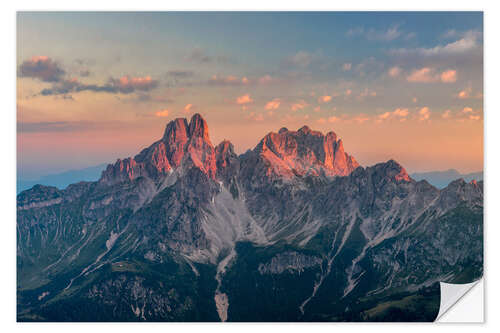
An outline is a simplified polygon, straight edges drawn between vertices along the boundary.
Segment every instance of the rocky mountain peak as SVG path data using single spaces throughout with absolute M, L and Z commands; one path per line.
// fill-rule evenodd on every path
M 330 177 L 339 175 L 343 176 L 347 175 L 355 169 L 359 165 L 353 157 L 344 152 L 343 144 L 341 140 L 337 140 L 337 136 L 334 132 L 330 132 L 326 135 L 318 131 L 313 130 L 307 126 L 303 126 L 298 131 L 291 131 L 286 128 L 281 128 L 278 133 L 271 132 L 264 137 L 253 151 L 258 154 L 266 161 L 265 163 L 267 170 L 265 174 L 288 178 L 292 178 L 296 175 L 324 175 Z
M 177 118 L 167 124 L 164 134 L 163 139 L 165 141 L 168 143 L 179 142 L 187 142 L 188 138 L 188 123 L 186 118 Z
M 133 158 L 120 159 L 114 164 L 108 166 L 101 177 L 100 182 L 110 184 L 125 181 L 129 181 L 139 177 L 144 176 L 155 179 L 170 172 L 172 168 L 176 169 L 185 164 L 187 168 L 193 166 L 199 168 L 203 173 L 207 174 L 210 178 L 214 178 L 216 173 L 216 166 L 215 151 L 209 139 L 208 128 L 206 121 L 199 114 L 195 114 L 188 123 L 187 118 L 178 118 L 169 122 L 166 126 L 162 139 L 154 143 L 149 147 L 145 149 Z
M 192 137 L 194 136 L 203 138 L 204 140 L 209 141 L 209 135 L 207 122 L 205 120 L 200 114 L 196 113 L 192 117 L 189 123 L 189 136 Z
M 386 177 L 388 177 L 397 181 L 403 181 L 410 182 L 411 179 L 406 170 L 403 166 L 391 158 L 390 160 L 384 163 L 380 163 L 375 165 L 374 167 L 378 173 Z

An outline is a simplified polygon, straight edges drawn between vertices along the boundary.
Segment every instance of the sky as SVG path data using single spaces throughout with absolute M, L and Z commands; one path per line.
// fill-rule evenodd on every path
M 483 15 L 479 12 L 214 12 L 207 13 L 191 12 L 121 12 L 18 12 L 17 18 L 17 169 L 19 178 L 30 179 L 67 170 L 83 168 L 134 155 L 161 137 L 166 124 L 173 119 L 200 113 L 208 122 L 211 141 L 215 145 L 224 139 L 231 140 L 238 154 L 254 148 L 263 136 L 284 126 L 293 131 L 305 125 L 325 133 L 333 130 L 343 140 L 345 149 L 365 167 L 394 158 L 410 172 L 455 169 L 463 173 L 483 170 Z

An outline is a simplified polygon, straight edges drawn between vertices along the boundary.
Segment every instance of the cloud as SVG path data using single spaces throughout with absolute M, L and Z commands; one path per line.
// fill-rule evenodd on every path
M 263 76 L 258 79 L 258 83 L 261 84 L 268 84 L 274 81 L 274 79 L 269 75 L 267 74 Z
M 188 104 L 184 107 L 184 111 L 187 113 L 192 112 L 190 111 L 194 108 L 193 104 Z
M 424 107 L 420 109 L 419 114 L 419 120 L 421 121 L 428 120 L 430 117 L 430 111 L 428 107 Z
M 289 58 L 289 61 L 296 66 L 304 68 L 309 66 L 311 63 L 313 59 L 313 55 L 311 53 L 304 51 L 300 51 L 295 54 Z
M 248 120 L 258 121 L 259 122 L 264 120 L 264 116 L 261 114 L 257 114 L 254 112 L 250 112 L 245 118 Z
M 333 123 L 340 121 L 340 118 L 336 117 L 337 116 L 333 116 L 328 118 L 328 122 Z
M 351 89 L 347 89 L 345 92 L 345 96 L 350 96 L 352 94 L 352 90 Z
M 360 115 L 358 115 L 355 117 L 351 119 L 356 122 L 361 124 L 362 123 L 366 122 L 367 121 L 371 119 L 367 116 L 362 114 Z
M 443 72 L 442 72 L 440 76 L 441 81 L 445 83 L 452 83 L 457 81 L 457 74 L 456 70 L 447 70 Z
M 438 78 L 435 73 L 434 69 L 427 67 L 422 68 L 417 70 L 415 70 L 408 76 L 407 77 L 407 81 L 410 82 L 435 82 Z
M 342 68 L 344 71 L 348 71 L 351 70 L 352 66 L 352 63 L 344 63 L 342 67 Z
M 194 72 L 189 70 L 169 70 L 171 71 L 167 71 L 166 75 L 171 77 L 180 78 L 186 78 L 194 76 Z
M 333 96 L 325 95 L 320 97 L 319 97 L 318 101 L 323 103 L 327 103 L 331 101 L 332 97 Z
M 81 70 L 79 73 L 80 77 L 89 77 L 91 74 L 92 73 L 88 70 Z
M 213 75 L 207 82 L 208 85 L 215 86 L 236 86 L 259 85 L 264 85 L 277 82 L 279 81 L 267 74 L 263 76 L 255 78 L 249 78 L 245 76 L 240 77 L 233 75 L 222 76 L 218 75 Z
M 422 67 L 424 68 L 413 70 L 407 77 L 407 82 L 425 83 L 436 82 L 440 81 L 444 83 L 451 83 L 456 82 L 457 78 L 457 70 L 446 70 L 438 74 L 434 68 L 426 67 Z
M 463 90 L 458 93 L 457 97 L 460 99 L 466 99 L 470 97 L 470 92 L 467 88 L 466 90 Z
M 395 55 L 417 55 L 426 57 L 435 56 L 463 54 L 479 48 L 479 38 L 481 34 L 479 32 L 470 30 L 464 33 L 463 37 L 453 42 L 448 43 L 444 45 L 438 45 L 434 47 L 430 48 L 419 48 L 409 49 L 403 48 L 390 50 L 390 54 Z
M 279 108 L 281 102 L 279 101 L 281 100 L 276 98 L 266 103 L 265 108 L 267 110 L 275 110 Z
M 470 86 L 466 88 L 458 92 L 459 93 L 455 96 L 458 98 L 461 99 L 481 99 L 483 96 L 483 94 L 478 92 L 479 93 L 474 94 L 472 93 L 472 89 Z
M 224 76 L 213 75 L 208 81 L 208 84 L 211 85 L 226 86 L 230 86 L 245 85 L 249 83 L 249 80 L 245 77 L 241 78 L 232 75 Z
M 447 119 L 451 117 L 451 110 L 445 110 L 441 116 L 443 119 Z
M 402 36 L 406 36 L 407 39 L 412 38 L 416 35 L 413 33 L 405 34 L 399 29 L 399 25 L 394 25 L 384 30 L 377 30 L 373 28 L 367 29 L 360 27 L 353 28 L 348 30 L 346 34 L 349 37 L 362 36 L 369 40 L 374 41 L 386 41 L 386 42 L 394 40 Z
M 294 111 L 302 110 L 303 109 L 308 105 L 304 100 L 301 100 L 297 102 L 292 104 L 291 106 L 291 110 Z
M 389 76 L 394 77 L 396 77 L 400 75 L 401 71 L 402 71 L 400 67 L 396 66 L 395 66 L 391 68 L 390 68 L 388 72 Z
M 478 115 L 470 115 L 469 118 L 471 120 L 480 120 L 480 116 Z
M 109 81 L 111 86 L 116 87 L 119 92 L 126 93 L 130 93 L 136 90 L 144 91 L 148 91 L 153 89 L 157 87 L 159 81 L 153 80 L 150 76 L 140 77 L 132 77 L 128 76 L 123 76 L 118 79 L 111 78 Z
M 212 56 L 208 54 L 203 50 L 200 48 L 194 48 L 185 58 L 187 61 L 201 64 L 214 63 L 214 62 L 219 63 L 227 63 L 229 62 L 229 58 L 224 56 Z
M 250 94 L 247 94 L 237 97 L 236 102 L 239 105 L 243 105 L 248 104 L 253 102 L 253 99 L 248 95 Z
M 138 91 L 146 92 L 155 89 L 158 85 L 158 80 L 153 80 L 150 76 L 140 77 L 136 77 L 124 76 L 120 78 L 110 78 L 107 84 L 102 85 L 92 84 L 86 84 L 82 83 L 75 78 L 55 83 L 51 88 L 44 89 L 39 93 L 44 96 L 65 94 L 82 92 L 83 91 L 87 91 L 109 93 L 118 93 L 129 94 Z
M 462 111 L 464 113 L 471 113 L 475 112 L 472 108 L 468 107 L 464 107 Z
M 167 109 L 162 109 L 164 110 L 160 110 L 156 112 L 155 111 L 155 115 L 158 117 L 168 117 L 169 113 L 169 110 Z
M 359 94 L 358 99 L 362 100 L 366 97 L 376 97 L 377 95 L 376 91 L 371 90 L 367 88 L 366 88 Z
M 413 103 L 417 103 L 418 99 L 415 97 L 413 97 L 412 100 Z
M 409 114 L 409 110 L 406 108 L 396 108 L 393 112 L 388 111 L 386 112 L 377 116 L 377 122 L 381 122 L 385 120 L 392 119 L 399 119 L 400 121 L 404 121 Z
M 19 77 L 26 77 L 35 78 L 45 82 L 56 82 L 61 81 L 66 72 L 54 61 L 50 58 L 46 56 L 35 56 L 30 59 L 23 61 L 19 67 L 18 74 Z
M 53 122 L 17 122 L 17 131 L 21 133 L 30 133 L 53 132 L 65 132 L 82 131 L 95 128 L 97 127 L 95 123 L 87 122 L 82 122 L 78 121 L 74 122 L 62 121 L 57 121 Z

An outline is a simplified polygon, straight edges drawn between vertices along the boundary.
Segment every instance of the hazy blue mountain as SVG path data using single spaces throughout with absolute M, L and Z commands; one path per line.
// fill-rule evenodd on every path
M 48 186 L 53 186 L 62 189 L 66 188 L 68 185 L 82 181 L 95 181 L 99 179 L 103 170 L 106 168 L 107 164 L 102 164 L 90 167 L 82 169 L 65 171 L 65 172 L 43 176 L 36 180 L 30 180 L 18 179 L 17 184 L 17 194 L 25 190 L 29 189 L 38 184 Z
M 474 180 L 478 181 L 483 180 L 483 171 L 473 173 L 463 174 L 454 169 L 449 169 L 449 170 L 418 173 L 414 173 L 409 176 L 418 181 L 421 180 L 425 180 L 434 186 L 441 189 L 445 187 L 453 181 L 462 178 L 467 182 Z

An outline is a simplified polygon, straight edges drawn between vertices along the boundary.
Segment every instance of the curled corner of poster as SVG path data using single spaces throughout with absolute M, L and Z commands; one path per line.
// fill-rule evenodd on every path
M 452 284 L 440 282 L 441 297 L 440 302 L 440 309 L 435 321 L 439 323 L 484 323 L 484 279 L 482 278 L 469 284 Z

